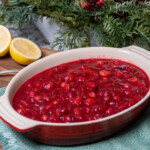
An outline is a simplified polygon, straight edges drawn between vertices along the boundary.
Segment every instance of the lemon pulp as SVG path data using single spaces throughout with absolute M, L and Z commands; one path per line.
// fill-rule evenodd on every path
M 14 39 L 13 39 L 11 44 L 10 47 L 10 52 L 11 56 L 14 60 L 20 64 L 25 65 L 27 65 L 33 62 L 41 57 L 41 51 L 40 49 L 36 44 L 29 40 L 24 38 L 16 38 Z

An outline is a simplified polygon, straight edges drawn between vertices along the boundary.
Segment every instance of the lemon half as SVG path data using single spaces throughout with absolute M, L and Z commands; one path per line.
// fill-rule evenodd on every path
M 12 37 L 11 39 L 11 34 L 9 30 L 5 27 L 1 25 L 0 26 L 0 56 L 3 56 L 7 54 L 9 50 L 9 48 L 11 41 Z
M 41 51 L 40 49 L 36 44 L 29 40 L 24 38 L 14 38 L 11 43 L 10 48 L 10 54 L 13 59 L 18 63 L 23 65 L 27 65 L 35 61 L 41 57 Z

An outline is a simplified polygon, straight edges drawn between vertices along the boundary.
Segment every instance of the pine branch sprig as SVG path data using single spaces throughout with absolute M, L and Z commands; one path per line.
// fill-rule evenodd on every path
M 34 0 L 6 0 L 8 1 L 3 0 L 3 2 L 0 6 L 0 23 L 5 24 L 13 24 L 17 27 L 21 27 L 25 24 L 31 23 L 33 19 L 36 20 L 45 16 L 56 22 L 60 26 L 60 30 L 56 33 L 60 35 L 54 41 L 54 46 L 59 45 L 61 50 L 65 47 L 72 48 L 90 46 L 90 36 L 89 31 L 93 34 L 95 38 L 101 45 L 106 46 L 120 47 L 127 46 L 131 44 L 138 44 L 142 42 L 147 46 L 150 51 L 150 0 L 105 0 L 105 2 L 97 4 L 98 0 L 38 0 L 40 1 Z

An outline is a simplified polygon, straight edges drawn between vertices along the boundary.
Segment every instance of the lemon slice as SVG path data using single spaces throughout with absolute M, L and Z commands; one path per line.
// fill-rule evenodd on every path
M 11 43 L 10 48 L 10 54 L 13 59 L 18 63 L 23 65 L 27 65 L 35 61 L 41 57 L 41 51 L 40 49 L 36 44 L 29 40 L 24 38 L 14 38 Z
M 9 50 L 9 48 L 11 41 L 11 34 L 7 28 L 1 25 L 0 26 L 0 56 L 3 56 L 7 54 Z

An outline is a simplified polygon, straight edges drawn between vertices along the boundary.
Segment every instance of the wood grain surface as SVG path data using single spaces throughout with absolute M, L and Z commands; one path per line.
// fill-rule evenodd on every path
M 0 71 L 3 70 L 9 70 L 7 69 L 16 70 L 20 70 L 26 66 L 19 65 L 18 63 L 17 63 L 12 59 L 11 58 L 9 54 L 4 57 L 0 58 Z M 6 87 L 15 74 L 11 73 L 13 74 L 5 75 L 0 75 L 0 88 L 2 87 Z M 42 52 L 42 57 L 44 57 L 55 53 L 58 52 L 53 50 L 41 48 Z M 0 150 L 2 150 L 2 146 L 0 143 Z
M 26 66 L 19 65 L 18 63 L 17 63 L 12 59 L 11 58 L 9 55 L 9 53 L 7 56 L 0 58 L 0 71 L 3 70 L 20 70 Z M 16 74 L 12 73 L 8 75 L 0 75 L 0 88 L 3 87 L 7 86 L 7 85 L 12 78 L 12 77 Z M 44 57 L 52 54 L 58 52 L 56 51 L 47 49 L 41 48 L 42 52 L 42 57 Z

